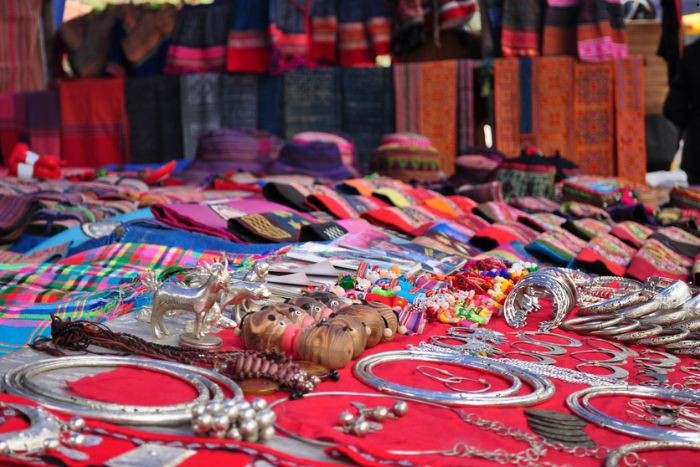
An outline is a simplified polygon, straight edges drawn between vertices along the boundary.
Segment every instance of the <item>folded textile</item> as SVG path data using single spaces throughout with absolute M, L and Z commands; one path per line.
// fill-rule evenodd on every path
M 560 204 L 548 198 L 532 196 L 525 196 L 512 199 L 509 203 L 510 205 L 516 208 L 529 213 L 554 213 L 559 209 Z
M 125 80 L 126 106 L 130 125 L 131 147 L 133 160 L 143 163 L 164 162 L 183 158 L 183 141 L 180 96 L 180 81 L 178 77 L 170 76 L 155 76 L 157 77 L 129 78 Z
M 402 208 L 394 207 L 382 208 L 368 211 L 362 214 L 363 218 L 376 225 L 411 235 L 418 235 L 422 233 L 422 229 L 439 218 L 424 208 L 416 206 Z
M 223 162 L 227 164 L 219 166 L 214 163 L 207 168 L 211 170 L 240 170 L 261 173 L 266 171 L 270 163 L 279 150 L 280 140 L 266 133 L 251 131 L 247 132 L 223 129 L 216 129 L 200 136 L 197 154 L 197 162 Z
M 168 51 L 168 57 L 165 72 L 171 74 L 201 73 L 225 71 L 226 66 L 226 44 L 228 32 L 228 22 L 230 2 L 216 2 L 211 4 L 191 5 L 185 5 L 179 12 L 176 25 L 172 35 L 172 41 Z
M 643 281 L 652 276 L 657 276 L 676 280 L 687 281 L 690 275 L 690 268 L 694 265 L 692 260 L 674 251 L 656 239 L 648 239 L 645 243 L 642 248 L 638 250 L 632 259 L 627 270 L 627 276 Z
M 155 219 L 169 226 L 186 230 L 210 235 L 232 241 L 240 241 L 238 237 L 227 229 L 227 223 L 229 219 L 249 214 L 257 214 L 275 211 L 292 211 L 279 204 L 261 200 L 238 200 L 238 201 L 219 204 L 211 204 L 204 206 L 189 204 L 156 205 L 151 207 Z
M 477 185 L 467 185 L 459 187 L 457 191 L 459 195 L 469 198 L 480 203 L 485 203 L 493 201 L 499 202 L 503 200 L 502 184 L 499 182 L 491 182 Z
M 31 221 L 33 217 L 40 208 L 40 204 L 34 200 L 31 196 L 13 195 L 0 196 L 0 243 L 7 243 L 15 241 L 20 237 Z
M 186 159 L 191 159 L 195 157 L 199 137 L 203 134 L 215 129 L 221 128 L 222 117 L 221 112 L 220 79 L 222 75 L 211 73 L 206 74 L 192 74 L 180 76 L 180 92 L 183 144 L 183 154 Z
M 586 247 L 586 242 L 582 240 L 570 233 L 562 229 L 555 229 L 539 235 L 536 239 L 525 246 L 526 251 L 549 262 L 559 266 L 564 266 L 568 264 Z
M 610 274 L 618 276 L 624 276 L 628 266 L 635 254 L 635 249 L 627 245 L 617 238 L 607 234 L 600 234 L 589 242 L 576 256 L 576 263 L 583 265 L 588 269 L 598 274 Z
M 342 131 L 353 136 L 359 159 L 357 167 L 361 173 L 369 173 L 371 153 L 380 143 L 382 136 L 395 132 L 394 98 L 392 70 L 389 68 L 373 67 L 365 68 L 343 68 L 341 72 L 342 110 Z
M 700 252 L 700 238 L 677 227 L 665 227 L 653 233 L 648 229 L 644 230 L 650 232 L 648 238 L 657 240 L 672 250 L 688 258 L 695 258 Z
M 506 161 L 497 169 L 494 175 L 494 179 L 502 184 L 504 199 L 508 200 L 515 198 L 530 196 L 550 198 L 554 197 L 554 186 L 556 173 L 556 169 L 552 166 L 544 165 L 532 165 L 520 162 L 528 156 Z
M 457 61 L 434 61 L 421 63 L 395 64 L 393 68 L 395 93 L 396 130 L 400 132 L 411 132 L 420 134 L 430 139 L 441 156 L 440 165 L 442 172 L 449 176 L 453 174 L 457 143 L 457 125 L 454 117 L 457 113 Z M 445 115 L 451 116 L 446 120 Z
M 342 107 L 340 73 L 337 68 L 327 68 L 323 69 L 303 70 L 292 71 L 284 75 L 284 90 L 283 113 L 285 134 L 288 139 L 299 133 L 306 131 L 318 131 L 332 133 L 342 131 Z
M 600 177 L 588 175 L 568 178 L 562 185 L 562 194 L 564 199 L 583 202 L 602 207 L 612 206 L 618 204 L 626 188 L 626 184 L 624 182 L 611 178 Z
M 124 89 L 124 80 L 120 78 L 110 79 L 90 79 L 62 82 L 59 89 L 61 112 L 62 155 L 68 166 L 81 167 L 96 167 L 109 164 L 122 164 L 130 160 L 130 143 L 129 126 Z
M 651 228 L 633 221 L 625 221 L 614 225 L 610 231 L 610 234 L 618 238 L 634 248 L 638 248 L 642 247 L 646 240 L 654 232 Z M 685 256 L 694 257 L 694 254 Z
M 312 223 L 300 215 L 286 211 L 278 211 L 255 214 L 250 214 L 232 218 L 228 220 L 228 229 L 232 232 L 239 238 L 251 243 L 272 243 L 295 242 L 299 237 L 301 228 Z
M 617 236 L 611 232 L 611 228 L 609 224 L 603 222 L 592 218 L 583 218 L 585 219 L 570 220 L 563 224 L 562 227 L 582 239 L 588 241 L 600 235 L 606 234 L 610 232 L 612 235 Z M 622 228 L 618 228 L 618 232 L 621 232 Z

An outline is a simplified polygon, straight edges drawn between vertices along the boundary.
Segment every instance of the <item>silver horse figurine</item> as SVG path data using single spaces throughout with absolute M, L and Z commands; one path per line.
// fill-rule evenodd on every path
M 230 277 L 228 269 L 228 260 L 224 257 L 224 263 L 206 264 L 204 268 L 209 274 L 207 279 L 202 284 L 192 287 L 188 287 L 176 282 L 169 282 L 161 283 L 153 277 L 145 281 L 145 285 L 153 292 L 153 300 L 151 316 L 151 323 L 154 334 L 158 339 L 170 334 L 164 323 L 164 316 L 169 313 L 191 313 L 195 314 L 193 334 L 198 339 L 202 339 L 206 334 L 206 325 L 207 315 L 217 302 L 220 293 L 228 290 Z

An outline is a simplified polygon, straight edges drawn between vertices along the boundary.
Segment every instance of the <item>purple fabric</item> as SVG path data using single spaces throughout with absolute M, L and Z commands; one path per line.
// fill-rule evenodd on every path
M 314 141 L 306 143 L 287 142 L 281 149 L 279 157 L 270 167 L 270 174 L 304 174 L 320 178 L 335 180 L 342 180 L 353 177 L 351 173 L 343 164 L 340 151 L 336 143 L 318 142 Z
M 281 142 L 278 138 L 263 132 L 247 132 L 223 129 L 215 129 L 200 137 L 197 157 L 197 161 L 216 162 L 226 162 L 231 164 L 230 168 L 259 173 L 265 172 L 274 155 L 278 152 Z
M 211 205 L 184 204 L 157 205 L 150 207 L 155 219 L 169 226 L 188 231 L 201 233 L 236 242 L 245 243 L 239 238 L 227 229 L 228 218 L 248 214 L 257 214 L 275 211 L 297 212 L 285 206 L 260 199 L 246 199 Z M 300 214 L 310 220 L 308 216 Z

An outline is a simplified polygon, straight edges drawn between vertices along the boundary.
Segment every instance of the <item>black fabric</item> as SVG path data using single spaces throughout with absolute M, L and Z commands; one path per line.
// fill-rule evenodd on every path
M 132 163 L 156 163 L 183 158 L 179 77 L 166 75 L 155 77 L 131 78 L 126 79 L 125 83 L 126 105 L 130 128 L 130 135 L 132 158 Z
M 669 170 L 678 147 L 680 137 L 678 128 L 666 118 L 660 115 L 650 115 L 645 117 L 646 144 L 647 150 L 647 172 Z
M 691 185 L 700 184 L 700 137 L 700 40 L 696 40 L 693 44 L 687 46 L 679 65 L 678 72 L 671 83 L 670 90 L 664 105 L 664 115 L 682 130 L 684 137 L 683 159 L 681 167 L 688 175 L 688 180 Z

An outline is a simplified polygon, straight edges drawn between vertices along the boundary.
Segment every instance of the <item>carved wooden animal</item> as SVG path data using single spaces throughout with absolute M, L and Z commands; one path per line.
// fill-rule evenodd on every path
M 209 275 L 206 281 L 198 287 L 186 287 L 176 282 L 157 283 L 153 280 L 146 284 L 153 293 L 153 300 L 151 316 L 152 330 L 158 339 L 170 334 L 164 322 L 164 316 L 168 313 L 193 313 L 195 317 L 193 334 L 198 338 L 203 338 L 206 333 L 205 325 L 207 314 L 216 303 L 219 293 L 228 289 L 229 276 L 228 271 L 228 261 L 221 266 L 206 265 Z
M 374 308 L 368 305 L 363 305 L 358 304 L 341 308 L 336 315 L 351 316 L 358 319 L 370 330 L 367 341 L 367 349 L 376 346 L 382 339 L 385 335 L 385 331 L 387 327 L 381 314 Z
M 321 302 L 313 298 L 305 296 L 297 297 L 288 300 L 289 304 L 299 307 L 305 311 L 317 322 L 329 317 L 333 311 Z
M 333 311 L 337 311 L 342 308 L 344 304 L 342 300 L 335 294 L 331 292 L 313 292 L 313 293 L 306 295 L 317 300 L 324 304 Z
M 386 327 L 390 332 L 389 334 L 385 331 L 381 342 L 387 342 L 392 341 L 396 337 L 397 333 L 405 334 L 406 330 L 400 324 L 396 312 L 389 306 L 380 302 L 371 302 L 367 305 L 377 310 L 384 319 Z
M 299 307 L 292 305 L 289 303 L 278 304 L 268 305 L 262 308 L 262 311 L 274 310 L 282 314 L 290 320 L 293 324 L 302 328 L 306 328 L 315 324 L 315 320 L 306 311 Z
M 342 315 L 334 314 L 328 319 L 328 323 L 333 326 L 343 326 L 352 337 L 354 350 L 352 359 L 358 358 L 367 347 L 367 342 L 370 331 L 359 319 L 348 315 Z
M 331 369 L 338 369 L 343 368 L 351 362 L 354 354 L 354 347 L 353 337 L 349 328 L 345 326 L 339 326 L 323 321 L 303 331 L 299 338 L 298 353 L 302 360 L 310 361 Z
M 284 341 L 285 333 L 297 333 L 301 330 L 291 322 L 287 317 L 275 310 L 269 310 L 265 311 L 261 311 L 244 316 L 240 326 L 243 343 L 246 348 L 256 350 L 274 350 L 288 352 L 289 349 L 285 349 Z

